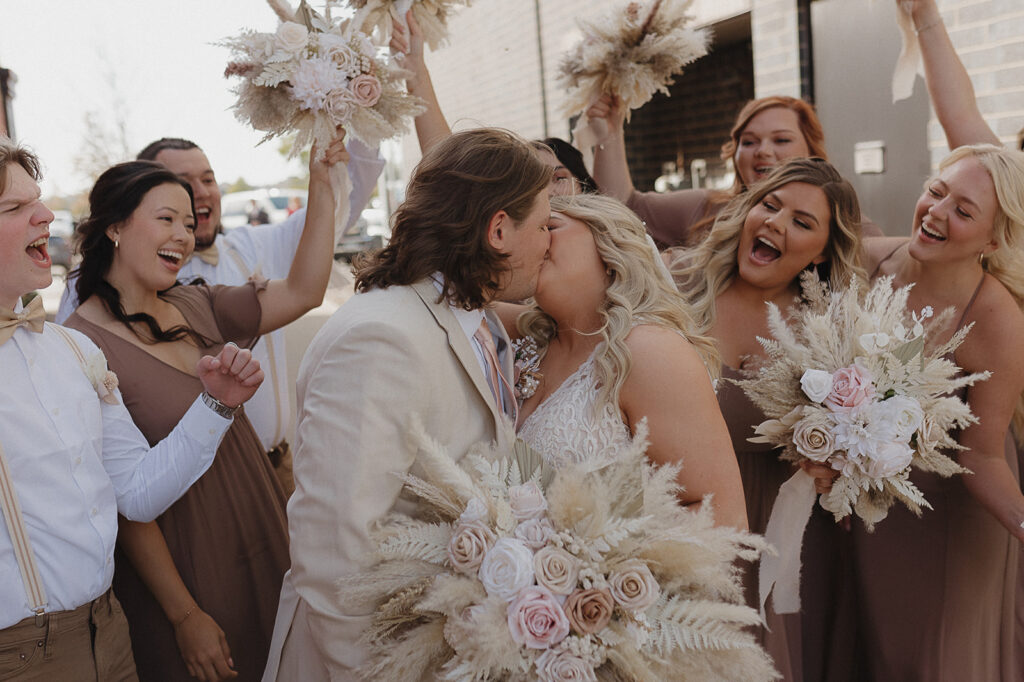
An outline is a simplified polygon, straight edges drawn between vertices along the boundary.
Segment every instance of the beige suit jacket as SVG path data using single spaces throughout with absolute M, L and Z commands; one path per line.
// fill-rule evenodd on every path
M 496 410 L 486 379 L 471 345 L 446 302 L 437 303 L 438 293 L 431 279 L 412 284 L 356 294 L 333 315 L 309 346 L 298 375 L 297 444 L 294 459 L 296 490 L 288 505 L 292 565 L 284 582 L 265 681 L 355 680 L 354 670 L 366 657 L 357 640 L 371 619 L 367 613 L 343 613 L 337 597 L 337 579 L 365 567 L 372 551 L 368 527 L 393 509 L 408 510 L 410 502 L 398 499 L 403 485 L 395 474 L 412 470 L 416 450 L 408 435 L 411 417 L 419 416 L 430 435 L 446 445 L 454 457 L 461 458 L 473 443 L 514 439 L 511 423 Z M 507 339 L 499 321 L 488 311 L 488 322 L 497 337 Z M 511 377 L 511 353 L 505 353 L 503 370 Z

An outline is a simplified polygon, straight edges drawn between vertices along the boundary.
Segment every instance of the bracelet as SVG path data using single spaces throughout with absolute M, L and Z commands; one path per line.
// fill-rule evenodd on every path
M 914 27 L 915 35 L 920 35 L 920 33 L 937 26 L 942 25 L 943 22 L 941 16 L 928 23 L 924 26 L 919 28 Z
M 218 400 L 207 392 L 205 390 L 201 395 L 204 404 L 221 417 L 228 419 L 232 419 L 240 406 L 231 407 Z
M 176 628 L 183 624 L 190 616 L 195 610 L 197 606 L 194 603 L 178 621 L 173 623 L 173 627 Z

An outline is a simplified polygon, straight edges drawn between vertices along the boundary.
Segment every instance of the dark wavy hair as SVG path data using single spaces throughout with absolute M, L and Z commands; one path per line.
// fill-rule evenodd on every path
M 442 297 L 454 305 L 470 310 L 482 307 L 500 290 L 499 276 L 507 270 L 507 255 L 494 250 L 487 241 L 487 228 L 492 217 L 503 209 L 516 223 L 526 218 L 538 195 L 547 190 L 552 170 L 538 159 L 529 143 L 508 130 L 482 128 L 454 134 L 430 149 L 414 170 L 407 189 L 406 198 L 392 217 L 393 233 L 388 246 L 376 252 L 357 257 L 354 263 L 356 291 L 414 283 L 438 271 L 444 276 Z
M 580 193 L 598 193 L 597 183 L 587 170 L 582 153 L 567 141 L 559 138 L 546 138 L 538 142 L 549 148 L 558 160 L 571 172 L 578 182 Z
M 76 290 L 79 302 L 83 303 L 93 295 L 98 296 L 112 315 L 135 332 L 132 323 L 140 322 L 146 325 L 153 340 L 160 342 L 174 341 L 188 337 L 201 346 L 209 345 L 211 341 L 182 324 L 164 331 L 152 316 L 141 312 L 128 315 L 124 309 L 119 291 L 106 280 L 114 255 L 114 245 L 107 235 L 108 227 L 128 220 L 141 203 L 148 192 L 161 185 L 170 184 L 182 187 L 187 192 L 194 213 L 194 198 L 191 186 L 161 164 L 150 161 L 130 161 L 113 166 L 100 175 L 89 194 L 90 214 L 76 229 L 77 248 L 83 259 L 72 274 L 76 279 Z M 199 280 L 192 283 L 203 283 Z

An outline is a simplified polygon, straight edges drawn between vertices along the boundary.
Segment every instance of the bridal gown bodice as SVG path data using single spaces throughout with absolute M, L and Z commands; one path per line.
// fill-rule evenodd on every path
M 630 444 L 631 436 L 616 406 L 606 404 L 600 411 L 595 411 L 594 404 L 598 393 L 594 362 L 596 351 L 584 362 L 524 420 L 517 435 L 540 453 L 549 464 L 559 467 L 574 463 L 589 462 L 597 468 L 610 462 Z

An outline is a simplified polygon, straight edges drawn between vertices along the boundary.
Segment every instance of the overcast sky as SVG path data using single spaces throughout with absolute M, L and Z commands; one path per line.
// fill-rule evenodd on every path
M 273 31 L 278 19 L 263 0 L 0 0 L 0 65 L 17 74 L 13 112 L 16 137 L 37 151 L 45 166 L 44 195 L 63 194 L 87 189 L 90 181 L 75 170 L 74 157 L 82 151 L 86 112 L 95 112 L 99 120 L 113 128 L 120 110 L 124 115 L 132 154 L 159 136 L 176 136 L 191 139 L 205 149 L 221 182 L 230 182 L 241 176 L 254 185 L 275 183 L 299 171 L 298 161 L 285 162 L 278 152 L 275 140 L 256 147 L 261 135 L 236 121 L 229 108 L 232 104 L 231 83 L 222 76 L 230 52 L 213 44 L 246 28 Z

